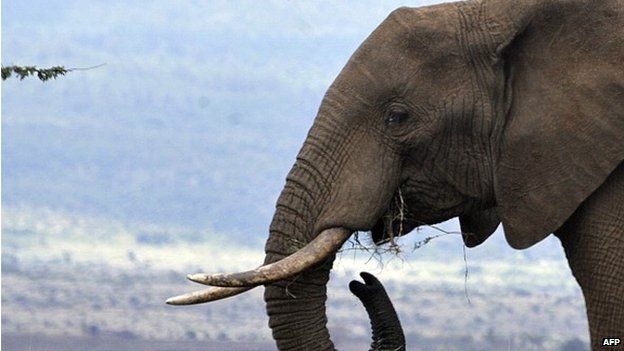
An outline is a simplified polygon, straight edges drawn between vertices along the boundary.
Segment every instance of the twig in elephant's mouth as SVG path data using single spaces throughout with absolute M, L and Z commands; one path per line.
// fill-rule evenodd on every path
M 390 246 L 386 247 L 377 245 L 373 243 L 370 244 L 362 242 L 360 232 L 356 232 L 353 236 L 347 243 L 350 244 L 350 247 L 344 247 L 337 252 L 340 253 L 351 251 L 355 252 L 354 253 L 354 259 L 357 251 L 364 251 L 371 255 L 366 261 L 367 263 L 374 259 L 382 266 L 384 265 L 383 258 L 384 253 L 392 253 L 394 257 L 400 257 L 401 252 L 400 245 L 395 243 L 394 246 Z
M 382 255 L 389 252 L 398 257 L 402 252 L 401 246 L 397 243 L 396 239 L 404 234 L 404 229 L 403 224 L 407 213 L 406 206 L 400 187 L 394 197 L 390 207 L 386 214 L 382 219 L 384 223 L 384 235 L 386 236 L 383 241 L 377 242 L 363 243 L 359 232 L 356 232 L 351 239 L 347 242 L 352 246 L 338 250 L 338 253 L 350 251 L 359 251 L 365 251 L 371 255 L 366 262 L 375 259 L 383 266 Z M 398 221 L 398 231 L 395 233 L 392 223 Z
M 400 247 L 396 242 L 396 238 L 406 234 L 405 231 L 404 225 L 406 218 L 407 211 L 405 202 L 402 193 L 401 188 L 399 187 L 385 215 L 382 217 L 383 227 L 382 239 L 376 243 L 377 245 L 389 243 L 388 251 L 400 253 Z
M 422 228 L 424 226 L 431 228 L 442 233 L 430 236 L 429 236 L 422 240 L 415 242 L 413 247 L 413 251 L 420 248 L 428 243 L 432 240 L 441 237 L 449 235 L 461 235 L 463 236 L 467 234 L 460 231 L 448 231 L 441 228 L 435 225 L 427 224 L 420 221 L 418 229 Z
M 355 232 L 352 238 L 346 242 L 352 246 L 341 248 L 338 253 L 354 251 L 354 256 L 356 251 L 364 251 L 370 254 L 367 263 L 373 258 L 377 260 L 379 264 L 383 267 L 383 254 L 390 252 L 404 260 L 400 255 L 403 251 L 400 244 L 394 239 L 402 235 L 392 236 L 388 247 L 381 246 L 373 243 L 367 245 L 360 240 L 360 232 Z M 420 222 L 418 228 L 428 227 L 440 232 L 440 233 L 426 237 L 422 240 L 415 242 L 412 249 L 412 252 L 426 245 L 432 240 L 449 235 L 459 235 L 463 236 L 472 235 L 471 233 L 464 233 L 460 231 L 448 231 L 437 226 Z M 466 246 L 462 245 L 463 258 L 464 264 L 464 293 L 469 305 L 471 302 L 468 291 L 468 286 L 467 282 L 469 273 Z M 399 192 L 399 197 L 402 202 L 402 197 Z M 402 216 L 401 211 L 396 216 Z M 404 208 L 402 206 L 398 208 Z
M 395 198 L 395 202 L 399 201 L 397 205 L 398 212 L 394 219 L 398 219 L 399 223 L 399 228 L 397 236 L 403 236 L 404 232 L 403 224 L 405 219 L 405 202 L 402 195 L 401 189 L 399 186 L 397 194 Z M 390 237 L 390 246 L 399 248 L 394 240 L 393 230 L 391 230 Z M 392 229 L 392 226 L 389 227 Z

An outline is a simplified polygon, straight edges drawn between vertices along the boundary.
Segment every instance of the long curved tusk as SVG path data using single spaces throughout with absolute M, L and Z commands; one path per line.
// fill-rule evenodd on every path
M 197 291 L 182 295 L 172 297 L 166 300 L 166 303 L 170 305 L 187 305 L 204 303 L 226 298 L 237 295 L 252 289 L 254 287 L 234 288 L 229 288 L 213 287 L 205 290 Z
M 291 277 L 323 261 L 329 256 L 337 251 L 350 236 L 353 231 L 343 228 L 331 228 L 323 231 L 314 239 L 304 247 L 291 255 L 278 261 L 249 271 L 237 273 L 199 274 L 188 275 L 187 278 L 195 282 L 207 285 L 225 287 L 251 287 L 281 280 Z

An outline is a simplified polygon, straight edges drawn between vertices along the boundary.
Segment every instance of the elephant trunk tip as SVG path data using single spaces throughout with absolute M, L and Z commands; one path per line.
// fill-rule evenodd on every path
M 364 281 L 364 283 L 355 280 L 350 282 L 349 287 L 350 291 L 359 298 L 368 313 L 373 334 L 371 346 L 371 350 L 393 350 L 402 351 L 406 350 L 405 345 L 405 336 L 397 314 L 385 289 L 379 280 L 371 274 L 363 271 L 360 275 Z

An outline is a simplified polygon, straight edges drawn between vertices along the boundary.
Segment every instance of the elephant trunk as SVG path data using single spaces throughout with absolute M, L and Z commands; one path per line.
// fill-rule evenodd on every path
M 318 228 L 318 216 L 325 207 L 326 198 L 330 191 L 331 179 L 328 178 L 336 164 L 324 154 L 320 138 L 327 135 L 318 123 L 311 132 L 298 156 L 295 164 L 289 174 L 284 188 L 277 202 L 276 209 L 270 228 L 270 234 L 265 247 L 265 265 L 282 260 L 286 257 L 302 251 L 311 242 L 315 241 L 322 235 L 328 235 L 335 243 L 320 261 L 305 269 L 302 273 L 280 281 L 266 285 L 264 297 L 270 325 L 279 350 L 333 350 L 334 346 L 330 338 L 326 325 L 327 321 L 325 303 L 327 298 L 326 287 L 336 252 L 352 232 L 341 228 Z
M 405 351 L 405 337 L 397 314 L 383 286 L 375 276 L 365 272 L 359 273 L 366 284 L 363 284 L 357 281 L 352 281 L 349 285 L 351 292 L 359 298 L 363 304 L 369 316 L 370 321 L 373 334 L 371 346 L 370 350 L 382 350 Z

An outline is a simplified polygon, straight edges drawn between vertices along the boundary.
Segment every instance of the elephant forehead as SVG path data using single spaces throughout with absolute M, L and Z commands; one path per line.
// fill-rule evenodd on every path
M 404 8 L 396 10 L 378 26 L 353 54 L 333 84 L 333 88 L 342 91 L 352 91 L 363 97 L 369 96 L 383 99 L 379 94 L 395 92 L 418 93 L 419 87 L 429 89 L 433 86 L 444 86 L 447 82 L 451 85 L 457 85 L 456 78 L 462 74 L 450 74 L 466 67 L 465 60 L 459 51 L 456 32 L 457 12 L 454 7 L 447 5 L 416 9 Z
M 402 55 L 415 60 L 424 61 L 433 54 L 441 52 L 447 52 L 451 47 L 455 47 L 457 42 L 458 14 L 457 7 L 449 4 L 443 4 L 421 8 L 412 8 L 402 7 L 392 12 L 369 36 L 356 51 L 352 57 L 356 60 L 369 60 L 376 57 L 383 57 L 386 52 L 390 55 Z

